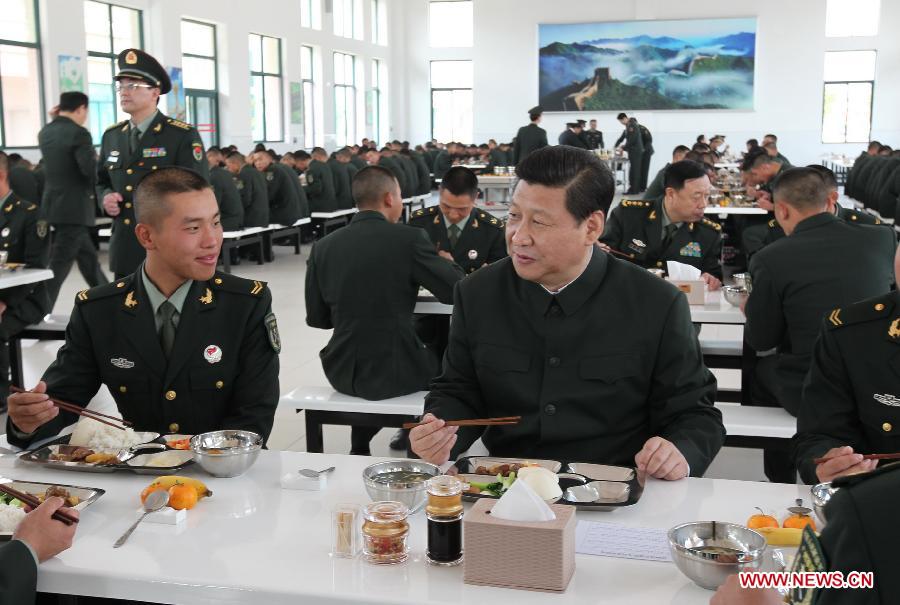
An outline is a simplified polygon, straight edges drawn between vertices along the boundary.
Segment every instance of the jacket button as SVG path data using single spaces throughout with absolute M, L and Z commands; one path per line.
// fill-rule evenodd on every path
M 180 428 L 178 423 L 171 423 L 168 428 L 170 433 L 178 433 L 178 432 Z
M 657 262 L 657 267 L 660 268 L 663 266 L 663 263 L 660 261 Z
M 881 303 L 879 303 L 875 305 L 875 310 L 881 312 L 879 311 L 883 311 L 885 307 L 885 305 Z
M 132 207 L 132 203 L 130 202 L 126 202 L 124 205 L 124 206 L 126 209 L 130 209 Z
M 133 169 L 130 168 L 126 170 L 126 173 L 129 175 L 133 174 Z
M 892 427 L 891 423 L 885 422 L 882 426 L 884 432 L 891 432 L 893 427 Z
M 133 186 L 131 185 L 127 185 L 125 188 L 125 189 L 127 192 L 131 192 L 133 190 Z
M 177 395 L 175 391 L 173 390 L 168 390 L 165 394 L 165 398 L 170 401 L 175 400 Z
M 556 357 L 550 357 L 548 361 L 550 366 L 550 367 L 554 367 L 554 368 L 559 366 L 561 361 L 560 358 Z
M 547 415 L 550 416 L 554 415 L 556 412 L 556 408 L 555 404 L 550 403 L 545 406 L 544 410 Z
M 157 170 L 158 166 L 156 165 L 154 165 L 150 168 L 153 170 Z
M 220 380 L 216 382 L 215 385 L 217 389 L 222 389 L 224 385 L 224 382 Z
M 131 220 L 129 218 L 125 218 L 123 222 L 125 225 L 129 225 L 131 224 Z
M 125 393 L 127 392 L 127 388 L 125 385 L 121 385 L 119 388 L 119 392 L 124 394 Z
M 220 278 L 215 278 L 214 283 L 217 285 L 221 285 L 223 282 L 224 281 Z

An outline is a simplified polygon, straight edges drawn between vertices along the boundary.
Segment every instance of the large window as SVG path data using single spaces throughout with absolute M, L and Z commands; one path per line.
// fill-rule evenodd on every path
M 432 61 L 430 65 L 432 118 L 432 137 L 442 142 L 458 141 L 471 143 L 473 135 L 473 61 Z
M 880 5 L 880 0 L 827 0 L 826 9 L 826 37 L 876 36 L 878 32 Z
M 383 144 L 389 140 L 388 112 L 387 93 L 387 68 L 383 60 L 374 59 L 371 66 L 372 72 L 372 90 L 371 109 L 373 117 L 373 128 L 374 136 L 379 143 Z
M 825 53 L 823 117 L 822 130 L 822 142 L 827 143 L 849 143 L 868 142 L 871 129 L 872 105 L 876 58 L 876 52 L 872 50 L 862 51 L 837 51 Z
M 218 91 L 216 29 L 215 25 L 184 19 L 181 24 L 183 81 L 186 95 L 187 120 L 197 128 L 206 148 L 219 143 L 218 121 Z
M 449 0 L 447 1 L 433 1 L 429 3 L 429 38 L 431 47 L 472 47 L 474 23 L 473 18 L 473 0 Z
M 316 91 L 315 52 L 314 47 L 302 45 L 300 59 L 303 113 L 304 147 L 312 147 L 316 145 L 316 130 L 317 108 L 315 99 Z
M 357 103 L 356 94 L 356 57 L 352 55 L 334 52 L 334 106 L 336 143 L 338 147 L 354 144 L 356 137 L 356 126 L 357 120 L 356 107 Z
M 362 0 L 333 0 L 333 27 L 335 35 L 350 38 L 363 39 L 363 25 Z
M 116 99 L 114 77 L 117 70 L 117 54 L 128 48 L 143 48 L 142 18 L 141 11 L 109 4 L 87 0 L 84 4 L 84 24 L 86 33 L 88 94 L 90 98 L 90 128 L 95 144 L 99 145 L 104 129 L 116 122 L 124 119 L 128 116 L 119 109 Z
M 300 4 L 301 10 L 301 26 L 314 29 L 321 29 L 321 0 L 301 0 Z
M 281 141 L 283 137 L 283 128 L 281 39 L 262 35 L 249 34 L 249 47 L 251 74 L 251 123 L 253 140 L 257 142 Z
M 387 11 L 386 0 L 371 0 L 371 18 L 372 30 L 371 34 L 372 42 L 379 45 L 387 45 Z
M 0 12 L 0 147 L 28 147 L 37 145 L 37 134 L 43 124 L 42 77 L 36 0 L 12 0 L 3 2 L 3 8 Z

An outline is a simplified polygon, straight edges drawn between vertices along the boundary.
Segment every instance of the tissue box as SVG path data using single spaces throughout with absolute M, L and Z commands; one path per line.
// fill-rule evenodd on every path
M 549 505 L 557 517 L 555 521 L 539 522 L 523 522 L 492 518 L 490 512 L 497 500 L 481 499 L 465 514 L 463 521 L 465 554 L 464 559 L 464 583 L 553 592 L 564 592 L 575 570 L 575 534 L 576 522 L 575 507 L 564 505 Z
M 688 300 L 689 305 L 705 305 L 705 282 L 702 280 L 692 280 L 688 281 L 674 280 L 668 280 L 674 285 L 683 292 L 684 292 Z

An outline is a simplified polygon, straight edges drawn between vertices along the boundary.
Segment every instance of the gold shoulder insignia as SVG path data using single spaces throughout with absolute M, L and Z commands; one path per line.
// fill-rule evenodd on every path
M 835 309 L 829 314 L 828 319 L 834 326 L 839 326 L 844 325 L 840 318 L 841 309 Z
M 259 295 L 264 289 L 262 282 L 258 281 L 254 281 L 253 283 L 253 287 L 251 290 L 251 294 L 254 295 Z
M 172 118 L 167 119 L 167 123 L 173 126 L 180 128 L 184 130 L 191 130 L 192 126 L 186 123 L 179 120 Z
M 855 303 L 843 308 L 834 309 L 827 315 L 828 327 L 832 329 L 870 321 L 884 321 L 890 318 L 895 317 L 888 330 L 889 337 L 893 339 L 900 337 L 900 317 L 897 317 L 896 305 L 893 293 L 879 297 Z
M 77 294 L 77 300 L 80 301 L 84 301 L 88 299 L 88 290 L 86 289 L 81 291 Z
M 104 132 L 110 131 L 120 127 L 127 126 L 128 122 L 128 120 L 124 120 L 124 121 L 119 122 L 112 125 L 106 128 Z
M 722 228 L 720 224 L 714 221 L 704 218 L 703 223 L 709 227 L 717 231 L 721 231 Z
M 133 278 L 129 277 L 81 291 L 76 296 L 76 303 L 83 303 L 100 300 L 115 295 L 121 295 L 123 288 L 130 286 Z M 132 296 L 135 306 L 138 301 Z
M 216 291 L 222 291 L 237 294 L 256 296 L 262 295 L 266 290 L 266 282 L 257 281 L 243 278 L 230 274 L 217 272 L 212 279 L 206 283 L 206 287 Z
M 882 224 L 881 220 L 877 218 L 875 220 L 875 224 L 878 225 Z
M 416 211 L 413 214 L 414 217 L 424 216 L 425 212 L 424 209 L 420 209 Z
M 433 222 L 433 224 L 439 224 L 440 222 L 440 217 L 436 216 L 435 215 Z
M 28 207 L 27 207 L 26 211 L 32 211 L 38 208 L 39 207 L 35 204 L 33 203 Z
M 648 216 L 648 220 L 655 220 L 657 215 L 656 214 L 655 210 L 651 210 L 651 211 Z
M 15 206 L 11 203 L 4 207 L 4 212 L 7 213 L 11 212 L 14 207 Z
M 776 224 L 776 221 L 777 220 L 773 219 L 768 222 L 768 227 L 770 228 L 774 228 Z
M 157 123 L 155 127 L 152 129 L 153 131 L 158 133 L 159 132 L 162 130 L 162 123 Z
M 205 294 L 199 298 L 199 302 L 205 305 L 211 304 L 213 300 L 212 292 L 210 288 L 207 288 Z
M 124 304 L 125 307 L 131 309 L 137 306 L 138 302 L 134 296 L 134 291 L 130 291 L 127 295 Z
M 900 318 L 896 318 L 892 323 L 889 329 L 888 336 L 893 339 L 897 339 L 900 335 Z

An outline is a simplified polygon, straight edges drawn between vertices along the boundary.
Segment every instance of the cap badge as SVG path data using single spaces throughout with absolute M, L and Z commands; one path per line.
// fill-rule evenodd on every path
M 125 62 L 129 65 L 133 65 L 137 63 L 138 59 L 137 55 L 133 50 L 129 50 L 125 57 Z

